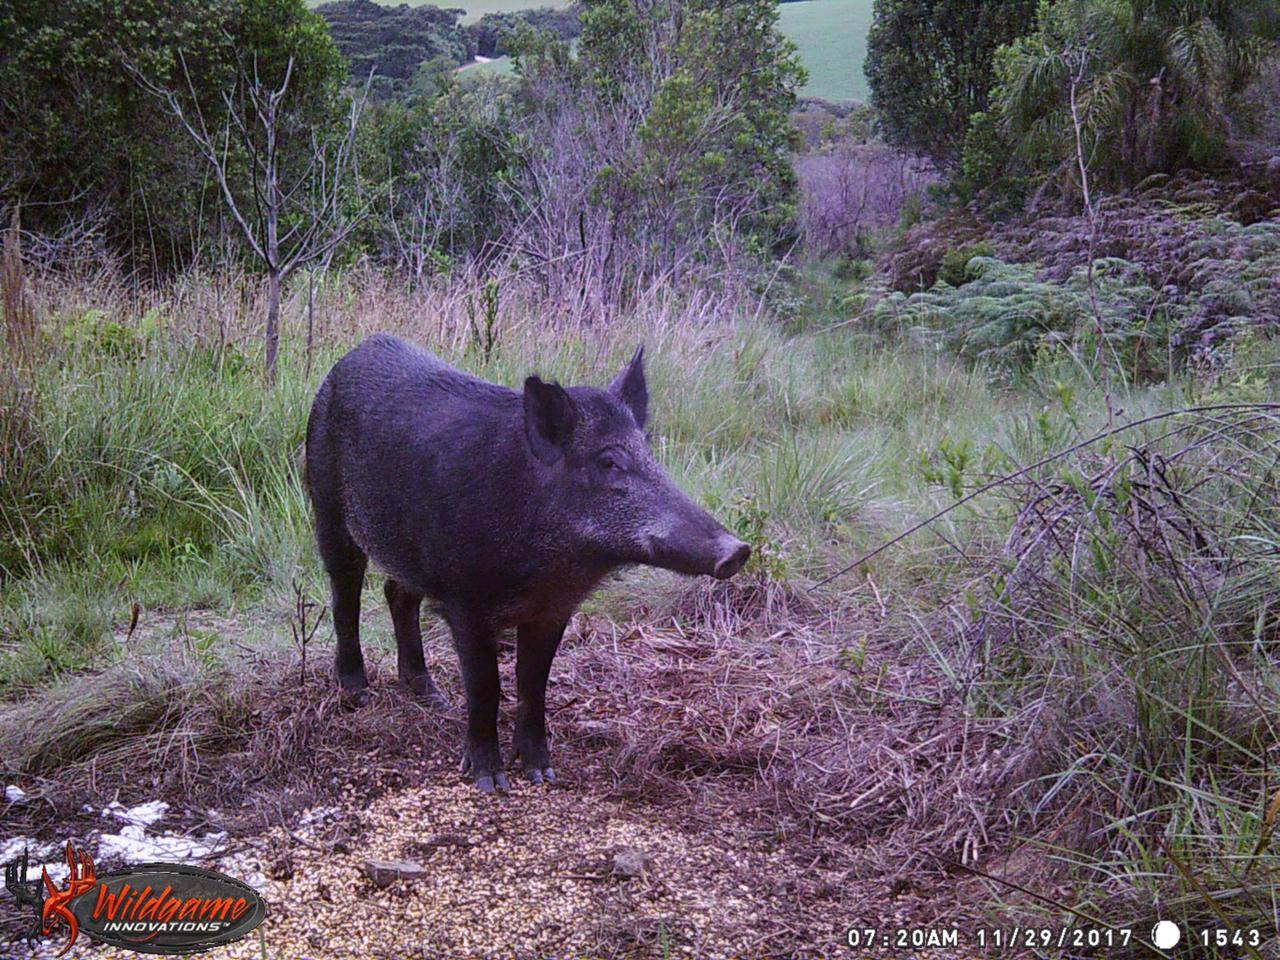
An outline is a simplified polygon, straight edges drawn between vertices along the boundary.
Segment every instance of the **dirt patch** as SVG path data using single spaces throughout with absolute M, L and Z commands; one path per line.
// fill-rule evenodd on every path
M 802 957 L 828 955 L 843 949 L 845 931 L 854 924 L 902 925 L 935 909 L 938 902 L 909 887 L 893 891 L 886 883 L 853 878 L 847 864 L 797 863 L 788 837 L 761 833 L 760 824 L 726 809 L 711 810 L 689 831 L 663 807 L 609 800 L 578 779 L 572 761 L 554 788 L 517 783 L 509 796 L 485 797 L 455 774 L 426 763 L 403 765 L 396 772 L 423 785 L 385 791 L 373 802 L 363 800 L 366 785 L 386 774 L 377 763 L 352 771 L 333 805 L 300 812 L 286 824 L 236 840 L 231 857 L 217 865 L 256 882 L 272 910 L 261 938 L 211 952 L 209 957 L 248 958 L 268 957 L 351 958 L 355 957 L 556 956 L 629 957 Z M 362 868 L 369 859 L 408 860 L 427 868 L 428 876 L 377 887 Z M 133 954 L 78 946 L 69 956 L 122 958 Z M 619 868 L 638 852 L 639 871 Z M 61 945 L 57 937 L 39 955 L 52 956 Z

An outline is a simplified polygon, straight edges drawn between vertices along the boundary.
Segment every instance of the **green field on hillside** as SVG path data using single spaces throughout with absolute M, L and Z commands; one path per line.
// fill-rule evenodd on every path
M 510 76 L 514 74 L 514 64 L 510 57 L 502 57 L 493 60 L 472 62 L 460 68 L 460 73 L 470 76 L 481 75 L 489 75 Z
M 810 73 L 809 82 L 801 93 L 830 100 L 867 99 L 868 91 L 862 68 L 872 16 L 873 0 L 802 0 L 780 5 L 780 26 L 784 34 L 797 43 L 803 63 Z

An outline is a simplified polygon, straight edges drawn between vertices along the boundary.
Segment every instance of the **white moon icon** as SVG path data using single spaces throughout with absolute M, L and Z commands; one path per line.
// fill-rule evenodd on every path
M 1160 949 L 1165 950 L 1171 949 L 1177 945 L 1181 939 L 1181 931 L 1177 924 L 1167 920 L 1161 920 L 1153 927 L 1151 936 L 1153 945 Z

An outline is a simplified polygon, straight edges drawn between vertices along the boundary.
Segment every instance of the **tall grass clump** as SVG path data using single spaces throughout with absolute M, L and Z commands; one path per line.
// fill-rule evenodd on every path
M 1270 403 L 1207 404 L 1084 447 L 1047 469 L 999 485 L 1008 534 L 977 562 L 986 569 L 957 596 L 956 647 L 942 657 L 956 692 L 976 719 L 998 723 L 1008 739 L 1003 749 L 1025 776 L 1010 786 L 1005 808 L 1042 857 L 1036 870 L 1070 884 L 1073 915 L 1134 927 L 1160 916 L 1197 928 L 1207 925 L 1272 928 L 1280 866 L 1272 847 L 1280 804 L 1270 764 L 1275 745 L 1280 617 L 1275 598 L 1280 566 L 1280 481 L 1275 474 L 1275 448 L 1280 439 L 1280 405 Z M 994 886 L 1021 910 L 1039 909 L 1010 888 Z
M 25 266 L 22 259 L 18 216 L 15 209 L 11 225 L 5 232 L 0 258 L 0 307 L 2 311 L 4 355 L 0 365 L 0 485 L 22 488 L 25 483 L 24 477 L 33 461 L 41 459 L 37 399 L 30 372 L 35 336 L 34 312 L 28 292 Z M 22 525 L 10 525 L 0 530 L 8 539 L 20 542 L 25 539 Z
M 309 395 L 319 377 L 306 378 L 296 353 L 278 389 L 265 389 L 254 362 L 235 344 L 184 337 L 175 305 L 143 305 L 114 297 L 103 287 L 96 306 L 85 308 L 68 297 L 69 307 L 47 311 L 31 334 L 33 347 L 21 369 L 24 388 L 34 400 L 26 409 L 28 440 L 20 458 L 0 475 L 0 688 L 23 689 L 45 677 L 83 668 L 112 649 L 103 645 L 113 621 L 127 616 L 132 602 L 156 607 L 225 604 L 234 596 L 262 597 L 288 585 L 300 566 L 314 568 L 304 547 L 309 525 L 296 467 Z

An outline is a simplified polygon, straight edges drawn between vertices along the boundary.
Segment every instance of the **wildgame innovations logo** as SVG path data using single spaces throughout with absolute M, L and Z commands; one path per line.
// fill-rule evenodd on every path
M 20 903 L 32 907 L 35 916 L 30 938 L 51 937 L 64 927 L 68 938 L 57 956 L 67 953 L 82 933 L 95 941 L 144 953 L 157 954 L 189 954 L 233 942 L 253 931 L 266 917 L 266 902 L 250 886 L 216 871 L 186 865 L 154 863 L 133 866 L 98 877 L 92 857 L 67 842 L 66 856 L 69 872 L 65 887 L 59 887 L 43 867 L 40 879 L 28 879 L 28 853 L 5 866 L 5 887 Z

